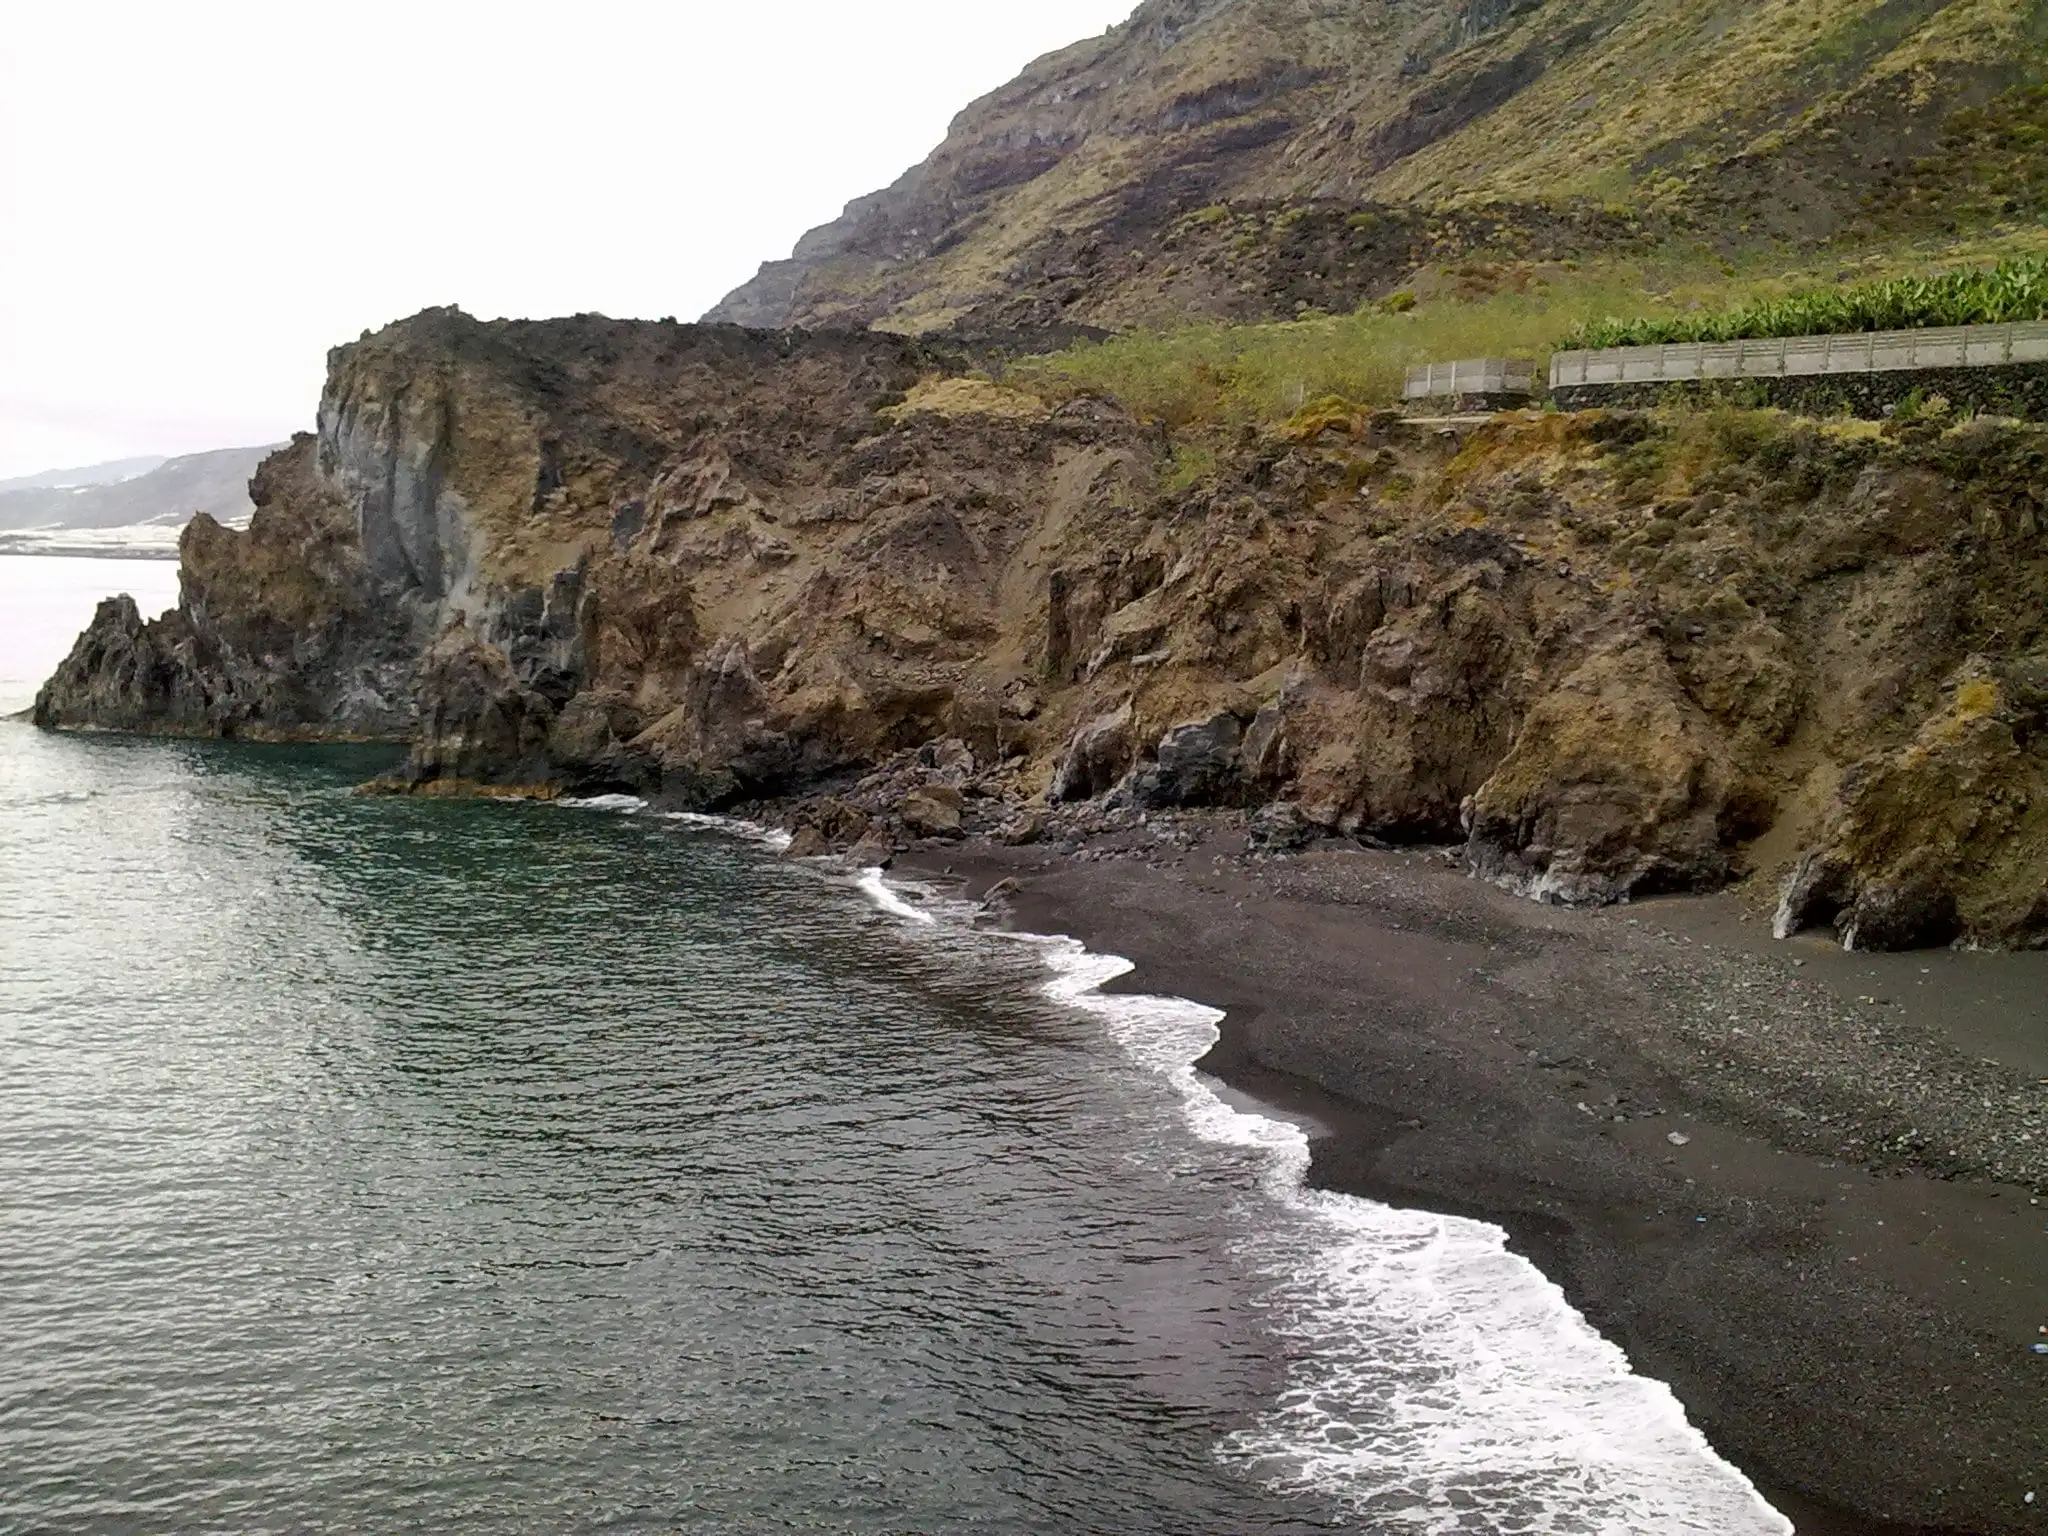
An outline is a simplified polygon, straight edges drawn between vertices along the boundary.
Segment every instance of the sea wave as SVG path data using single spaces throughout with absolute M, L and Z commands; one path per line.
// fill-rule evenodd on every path
M 998 936 L 1034 947 L 1047 969 L 1045 997 L 1098 1018 L 1126 1058 L 1170 1083 L 1194 1135 L 1252 1156 L 1269 1220 L 1247 1252 L 1262 1269 L 1290 1365 L 1287 1386 L 1269 1410 L 1219 1445 L 1217 1454 L 1280 1490 L 1303 1489 L 1338 1498 L 1387 1536 L 1788 1536 L 1794 1529 L 1741 1472 L 1716 1454 L 1666 1385 L 1634 1373 L 1621 1349 L 1600 1335 L 1536 1266 L 1510 1251 L 1499 1226 L 1309 1188 L 1310 1135 L 1297 1123 L 1231 1106 L 1195 1067 L 1218 1044 L 1223 1013 L 1187 999 L 1104 990 L 1136 967 L 1064 936 L 1010 932 Z M 856 872 L 857 888 L 881 911 L 943 941 L 966 932 L 983 909 L 867 868 Z M 782 850 L 789 835 L 736 818 L 665 812 L 667 820 Z M 646 812 L 646 801 L 614 795 L 562 804 L 623 814 Z
M 1507 1233 L 1494 1225 L 1309 1188 L 1310 1137 L 1299 1124 L 1231 1106 L 1195 1067 L 1218 1043 L 1223 1013 L 1182 998 L 1104 991 L 1135 966 L 1063 936 L 1010 934 L 1037 948 L 1050 972 L 1046 997 L 1099 1018 L 1127 1058 L 1170 1081 L 1195 1136 L 1254 1156 L 1274 1225 L 1254 1247 L 1268 1271 L 1274 1313 L 1289 1345 L 1290 1379 L 1281 1399 L 1254 1424 L 1226 1439 L 1218 1453 L 1279 1488 L 1311 1489 L 1340 1498 L 1381 1531 L 1427 1536 L 1485 1532 L 1503 1536 L 1786 1536 L 1793 1528 L 1690 1422 L 1668 1386 L 1632 1372 L 1624 1352 L 1593 1329 L 1536 1266 L 1507 1250 Z M 858 886 L 881 909 L 931 931 L 979 913 L 974 904 L 941 900 L 866 869 Z
M 793 840 L 791 834 L 764 824 L 740 818 L 702 813 L 672 811 L 658 813 L 664 820 L 749 841 L 778 853 L 786 849 Z M 623 815 L 640 815 L 652 809 L 650 801 L 627 793 L 585 797 L 566 797 L 553 803 L 563 808 Z

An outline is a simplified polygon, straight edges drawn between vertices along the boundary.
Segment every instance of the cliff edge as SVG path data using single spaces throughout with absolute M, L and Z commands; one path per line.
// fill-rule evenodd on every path
M 411 742 L 403 783 L 631 791 L 698 808 L 835 792 L 813 821 L 824 840 L 944 834 L 1031 801 L 1148 811 L 1211 804 L 1256 810 L 1281 841 L 1318 834 L 1461 845 L 1472 872 L 1541 900 L 1595 904 L 1762 875 L 1782 884 L 1781 929 L 1832 923 L 1860 947 L 2048 944 L 2048 517 L 2039 496 L 2048 430 L 1922 415 L 1883 429 L 1754 411 L 1527 413 L 1430 426 L 1325 403 L 1194 464 L 1106 399 L 1050 405 L 907 338 L 577 320 L 487 323 L 436 310 L 334 352 L 318 428 L 265 465 L 247 533 L 200 520 L 185 537 L 182 605 L 152 624 L 108 604 L 36 702 L 44 727 Z

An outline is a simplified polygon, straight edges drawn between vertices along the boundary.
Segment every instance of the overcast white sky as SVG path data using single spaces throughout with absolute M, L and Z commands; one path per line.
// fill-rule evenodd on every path
M 669 0 L 567 0 L 553 5 L 481 0 L 359 0 L 342 7 L 296 0 L 4 0 L 0 37 L 0 477 L 121 457 L 264 442 L 310 426 L 329 346 L 429 305 L 453 303 L 482 316 L 574 313 L 693 318 L 853 197 L 886 184 L 935 146 L 958 108 L 1013 76 L 1029 59 L 1123 20 L 1135 0 Z

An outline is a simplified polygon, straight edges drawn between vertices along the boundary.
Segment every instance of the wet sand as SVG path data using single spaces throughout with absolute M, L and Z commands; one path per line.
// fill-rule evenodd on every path
M 898 870 L 977 894 L 1015 877 L 1008 921 L 1026 930 L 1063 933 L 1136 962 L 1129 988 L 1186 996 L 1228 1011 L 1222 1043 L 1203 1066 L 1236 1091 L 1316 1125 L 1313 1181 L 1334 1190 L 1496 1222 L 1645 1373 L 1671 1383 L 1696 1423 L 1808 1534 L 2048 1532 L 2048 1358 L 2031 1353 L 2048 1321 L 2048 1072 L 2048 956 L 1843 956 L 1816 940 L 1779 945 L 1736 897 L 1666 901 L 1593 914 L 1544 909 L 1467 880 L 1434 854 L 1348 850 L 1257 860 L 1221 818 L 1134 831 L 1118 847 L 923 847 Z

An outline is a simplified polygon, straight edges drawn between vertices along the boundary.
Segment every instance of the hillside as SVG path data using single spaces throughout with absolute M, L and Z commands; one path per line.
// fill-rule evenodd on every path
M 1115 328 L 1209 317 L 1242 321 L 1347 310 L 1400 289 L 1416 271 L 1481 255 L 1563 261 L 1666 249 L 1871 251 L 1914 237 L 2032 239 L 2048 188 L 2037 170 L 2048 10 L 2030 0 L 1303 0 L 1146 0 L 1123 26 L 1045 58 L 959 116 L 941 147 L 892 186 L 858 201 L 706 316 L 762 327 L 872 322 L 898 330 L 999 330 L 1059 321 Z
M 0 494 L 23 490 L 42 489 L 70 489 L 116 483 L 147 473 L 166 462 L 165 455 L 137 457 L 78 467 L 50 470 L 0 481 Z
M 247 484 L 257 465 L 276 448 L 272 445 L 212 451 L 155 462 L 154 466 L 125 478 L 108 478 L 97 483 L 71 478 L 91 471 L 59 472 L 0 487 L 0 531 L 39 530 L 80 531 L 155 525 L 178 528 L 199 511 L 230 525 L 246 523 L 252 509 Z M 53 485 L 33 482 L 55 480 L 67 482 Z

